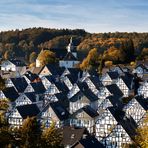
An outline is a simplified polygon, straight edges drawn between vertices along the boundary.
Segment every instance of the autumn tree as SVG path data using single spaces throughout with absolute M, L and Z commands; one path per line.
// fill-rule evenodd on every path
M 62 136 L 60 132 L 59 134 L 59 132 L 55 126 L 55 123 L 52 123 L 50 127 L 44 130 L 42 134 L 42 141 L 41 139 L 42 143 L 42 147 L 59 148 L 63 146 L 61 144 Z
M 139 127 L 137 130 L 137 137 L 136 135 L 135 139 L 137 146 L 140 146 L 140 148 L 147 148 L 148 146 L 148 113 L 146 113 L 146 118 L 144 120 L 143 126 Z
M 34 63 L 36 60 L 37 56 L 36 52 L 32 52 L 29 57 L 29 61 L 30 63 Z
M 141 58 L 143 61 L 143 59 L 147 60 L 148 58 L 148 48 L 143 48 L 142 52 L 141 53 Z
M 4 58 L 5 60 L 13 58 L 13 54 L 14 54 L 12 51 L 9 50 L 5 51 L 4 56 Z
M 41 65 L 44 65 L 54 63 L 56 62 L 56 57 L 54 52 L 47 50 L 42 50 L 38 56 L 38 60 L 40 61 Z
M 122 54 L 121 50 L 118 49 L 113 46 L 111 47 L 106 51 L 104 53 L 104 60 L 107 61 L 111 61 L 115 63 L 119 63 L 119 60 L 121 62 L 122 61 L 123 63 L 124 59 L 124 54 Z
M 5 88 L 5 81 L 0 75 L 0 90 L 6 89 Z
M 93 67 L 97 67 L 99 63 L 98 59 L 99 55 L 97 49 L 96 48 L 92 48 L 94 49 L 90 50 L 87 56 L 80 65 L 80 68 L 84 70 L 85 69 L 89 70 L 90 69 Z
M 9 131 L 9 126 L 5 115 L 9 106 L 9 102 L 8 99 L 0 99 L 0 145 L 2 148 L 5 147 L 12 146 L 15 140 L 10 130 Z
M 27 117 L 23 123 L 22 128 L 20 128 L 20 132 L 21 136 L 20 134 L 21 142 L 21 147 L 30 148 L 35 148 L 39 146 L 40 134 L 40 130 L 36 117 L 30 117 L 32 118 Z

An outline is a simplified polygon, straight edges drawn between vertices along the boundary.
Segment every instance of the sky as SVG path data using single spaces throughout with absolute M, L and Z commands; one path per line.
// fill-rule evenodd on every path
M 117 32 L 115 31 L 124 32 L 148 32 L 148 0 L 0 0 L 0 31 L 10 30 L 15 29 L 21 29 L 33 27 L 59 28 L 80 29 L 84 29 L 89 32 L 95 33 L 102 32 Z

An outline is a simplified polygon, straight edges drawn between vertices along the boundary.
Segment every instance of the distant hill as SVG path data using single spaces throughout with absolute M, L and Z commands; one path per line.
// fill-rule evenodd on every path
M 64 48 L 65 49 L 69 42 L 70 37 L 72 36 L 73 38 L 74 45 L 77 46 L 81 60 L 82 59 L 88 54 L 88 52 L 92 49 L 97 47 L 98 53 L 102 54 L 103 52 L 108 50 L 110 47 L 114 47 L 118 50 L 124 49 L 124 51 L 134 50 L 133 57 L 127 61 L 124 62 L 128 62 L 132 61 L 130 60 L 147 58 L 148 38 L 148 33 L 122 33 L 118 32 L 112 33 L 102 33 L 92 34 L 85 31 L 86 30 L 78 29 L 73 30 L 67 29 L 59 29 L 37 28 L 29 28 L 27 29 L 22 30 L 8 31 L 0 32 L 0 53 L 2 57 L 6 59 L 9 58 L 21 57 L 25 57 L 26 62 L 29 62 L 30 55 L 34 52 L 38 54 L 39 53 L 41 49 L 50 49 L 53 51 L 60 50 L 60 52 L 65 52 Z

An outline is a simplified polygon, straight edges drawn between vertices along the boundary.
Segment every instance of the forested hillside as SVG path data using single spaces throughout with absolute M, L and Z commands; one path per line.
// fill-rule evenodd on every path
M 73 30 L 67 29 L 63 29 L 57 30 L 59 29 L 36 28 L 30 28 L 28 29 L 11 31 L 1 32 L 0 35 L 0 54 L 4 59 L 8 59 L 18 57 L 25 57 L 26 62 L 30 63 L 33 61 L 29 61 L 31 55 L 36 55 L 37 56 L 41 49 L 54 49 L 62 51 L 62 49 L 65 49 L 69 42 L 71 35 L 73 38 L 74 45 L 76 45 L 79 53 L 81 60 L 87 56 L 89 51 L 95 49 L 99 60 L 103 54 L 103 59 L 106 61 L 113 61 L 113 63 L 128 63 L 137 59 L 147 59 L 148 55 L 148 33 L 121 33 L 117 32 L 113 33 L 103 33 L 93 34 L 89 33 L 84 30 L 80 29 Z

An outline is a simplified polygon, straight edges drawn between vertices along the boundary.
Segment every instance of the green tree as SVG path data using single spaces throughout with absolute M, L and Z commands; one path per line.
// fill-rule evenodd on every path
M 42 134 L 42 147 L 58 148 L 62 147 L 61 143 L 62 137 L 61 133 L 58 132 L 57 128 L 56 128 L 54 123 L 52 123 L 50 127 L 44 130 Z
M 47 50 L 42 50 L 38 56 L 38 60 L 40 61 L 41 65 L 44 65 L 54 63 L 56 62 L 56 57 L 54 52 Z

